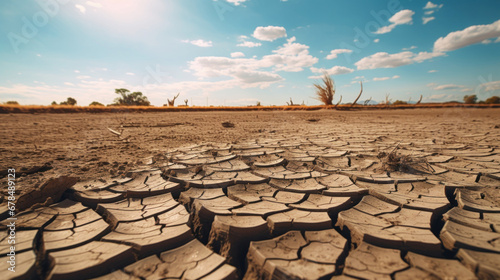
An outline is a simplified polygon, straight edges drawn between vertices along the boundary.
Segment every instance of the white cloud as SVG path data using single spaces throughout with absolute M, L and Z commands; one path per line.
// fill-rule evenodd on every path
M 444 6 L 442 5 L 444 4 L 438 5 L 433 3 L 429 1 L 423 9 L 433 9 L 437 8 L 438 9 Z
M 465 88 L 466 87 L 462 85 L 450 84 L 441 85 L 431 84 L 433 85 L 429 87 L 431 87 L 435 90 L 456 90 Z
M 199 40 L 182 40 L 183 43 L 189 43 L 196 46 L 201 47 L 212 47 L 213 45 L 212 41 L 205 41 L 201 39 L 197 39 Z
M 422 17 L 422 20 L 424 25 L 431 21 L 435 19 L 435 17 Z
M 242 52 L 234 52 L 230 54 L 232 58 L 246 57 L 244 56 L 246 55 Z
M 430 15 L 434 13 L 436 11 L 432 10 L 428 10 L 430 11 L 425 11 L 424 14 L 426 15 Z
M 235 5 L 236 6 L 238 6 L 242 3 L 246 2 L 248 0 L 225 0 L 229 3 L 231 3 Z
M 79 75 L 81 76 L 77 76 L 76 78 L 81 80 L 86 79 L 92 78 L 90 77 L 92 76 L 83 75 Z
M 197 76 L 201 78 L 230 77 L 234 79 L 239 83 L 247 85 L 268 86 L 269 84 L 283 80 L 281 76 L 273 72 L 269 72 L 268 67 L 276 71 L 297 72 L 301 71 L 306 67 L 310 67 L 316 63 L 318 59 L 310 55 L 308 50 L 308 46 L 295 42 L 295 37 L 291 37 L 284 45 L 273 51 L 273 54 L 267 55 L 261 59 L 253 58 L 239 58 L 217 57 L 213 56 L 209 57 L 198 57 L 189 63 L 190 70 Z
M 263 41 L 273 41 L 279 38 L 287 36 L 285 27 L 274 26 L 270 26 L 264 27 L 261 26 L 256 28 L 252 36 L 257 39 Z
M 377 77 L 373 78 L 373 81 L 383 81 L 393 79 L 397 79 L 401 77 L 397 75 L 392 76 L 394 77 Z
M 337 75 L 346 74 L 354 72 L 354 70 L 343 66 L 335 66 L 329 69 L 310 67 L 311 72 L 315 73 L 319 73 L 323 74 L 325 73 L 328 75 Z M 308 78 L 312 79 L 315 79 L 322 78 L 322 75 L 318 75 L 320 76 L 311 76 Z
M 401 50 L 408 51 L 414 49 L 418 48 L 416 47 L 418 46 L 412 46 L 408 48 L 404 48 Z
M 259 43 L 252 42 L 246 41 L 245 41 L 241 43 L 236 46 L 245 47 L 251 48 L 255 47 L 259 47 L 263 44 Z
M 426 60 L 436 57 L 441 56 L 446 54 L 442 53 L 435 53 L 421 52 L 417 54 L 409 51 L 405 51 L 400 53 L 390 54 L 383 52 L 379 52 L 367 57 L 362 58 L 362 59 L 355 63 L 358 70 L 372 69 L 383 68 L 393 68 L 406 65 L 412 64 L 416 62 L 419 63 Z
M 339 54 L 346 53 L 351 53 L 354 51 L 347 49 L 335 49 L 329 52 L 331 53 L 325 57 L 329 60 L 337 58 Z
M 136 73 L 128 72 L 127 71 L 126 75 L 134 76 L 135 74 Z
M 65 82 L 64 84 L 70 86 L 74 86 L 74 84 L 69 82 Z
M 449 94 L 436 94 L 434 95 L 428 96 L 423 98 L 424 100 L 437 101 L 442 100 L 440 101 L 448 100 L 452 100 L 450 99 L 455 98 L 455 95 Z
M 381 40 L 377 38 L 377 39 L 372 40 L 374 41 L 372 42 L 377 43 Z
M 436 70 L 429 70 L 428 73 L 435 73 L 439 71 Z
M 102 4 L 97 2 L 88 1 L 85 3 L 89 6 L 96 8 L 101 8 L 103 7 Z
M 375 77 L 377 78 L 373 78 L 373 81 L 383 81 L 391 79 L 390 77 L 379 77 L 381 78 Z
M 75 73 L 80 73 L 80 71 L 78 70 L 74 70 Z
M 485 25 L 476 25 L 468 27 L 466 29 L 449 33 L 449 34 L 444 37 L 440 37 L 434 44 L 434 51 L 444 52 L 447 51 L 451 51 L 484 41 L 491 38 L 495 38 L 500 36 L 500 20 L 499 20 L 491 24 Z
M 86 8 L 84 6 L 77 4 L 74 6 L 83 14 L 87 13 L 86 12 Z
M 416 13 L 411 10 L 405 9 L 407 10 L 402 10 L 393 15 L 388 21 L 392 23 L 390 25 L 381 27 L 376 31 L 373 33 L 378 34 L 383 34 L 391 32 L 397 25 L 410 24 L 412 24 L 412 16 Z
M 275 54 L 264 56 L 263 61 L 267 61 L 274 66 L 275 71 L 298 72 L 303 70 L 304 67 L 310 67 L 318 62 L 318 58 L 314 57 L 310 55 L 308 50 L 309 46 L 299 43 L 295 43 L 296 39 L 295 37 L 292 37 L 282 46 L 277 49 L 272 51 Z
M 480 87 L 483 87 L 486 92 L 500 90 L 500 80 L 496 81 L 494 81 L 481 84 Z

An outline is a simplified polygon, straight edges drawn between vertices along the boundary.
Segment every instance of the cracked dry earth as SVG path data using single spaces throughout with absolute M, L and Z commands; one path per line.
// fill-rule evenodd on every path
M 356 133 L 341 129 L 323 130 L 291 135 L 275 135 L 228 144 L 205 143 L 170 149 L 137 166 L 124 177 L 101 176 L 74 184 L 57 203 L 17 214 L 17 265 L 15 274 L 2 273 L 11 279 L 276 279 L 500 279 L 500 130 L 445 131 L 441 125 L 431 129 L 423 124 L 415 124 L 411 129 L 390 130 L 380 125 L 366 125 Z M 0 271 L 7 271 L 6 220 L 3 220 L 0 247 Z M 381 152 L 397 155 L 396 168 L 388 169 Z M 425 129 L 427 134 L 410 133 Z

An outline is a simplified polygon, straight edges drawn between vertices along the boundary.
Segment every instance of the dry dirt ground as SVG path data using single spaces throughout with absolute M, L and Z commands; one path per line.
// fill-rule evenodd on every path
M 0 140 L 1 174 L 4 183 L 1 219 L 7 218 L 7 169 L 16 169 L 16 273 L 5 274 L 8 278 L 79 279 L 98 277 L 105 279 L 360 279 L 499 279 L 500 272 L 500 109 L 447 108 L 367 111 L 306 111 L 126 113 L 100 114 L 20 114 L 0 115 L 3 136 Z M 10 220 L 2 220 L 0 256 L 9 253 Z M 7 257 L 0 257 L 0 269 L 8 271 Z M 122 133 L 114 135 L 108 128 Z

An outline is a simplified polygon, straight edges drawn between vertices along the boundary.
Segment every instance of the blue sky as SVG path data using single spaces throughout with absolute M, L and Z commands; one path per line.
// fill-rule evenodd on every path
M 0 102 L 16 100 L 23 104 L 49 105 L 52 101 L 62 102 L 68 97 L 75 97 L 80 105 L 87 105 L 94 100 L 109 105 L 116 96 L 114 88 L 126 88 L 144 93 L 154 105 L 160 106 L 180 91 L 179 103 L 186 99 L 193 105 L 252 105 L 259 101 L 264 105 L 282 105 L 291 98 L 295 103 L 318 104 L 312 86 L 325 71 L 333 76 L 337 88 L 334 103 L 343 95 L 343 102 L 353 102 L 359 91 L 359 81 L 363 81 L 364 91 L 362 98 L 383 101 L 388 93 L 391 100 L 417 101 L 422 94 L 424 102 L 462 100 L 464 95 L 476 94 L 481 100 L 500 93 L 500 2 L 495 0 L 476 2 L 462 0 L 448 1 L 383 1 L 363 0 L 343 1 L 321 0 L 156 0 L 144 1 L 122 0 L 0 0 Z

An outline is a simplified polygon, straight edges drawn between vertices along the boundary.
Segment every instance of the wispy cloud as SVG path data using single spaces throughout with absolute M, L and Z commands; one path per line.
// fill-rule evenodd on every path
M 393 68 L 397 67 L 411 64 L 415 63 L 419 63 L 433 58 L 445 55 L 444 53 L 435 52 L 431 53 L 427 52 L 414 53 L 409 51 L 402 52 L 393 54 L 389 54 L 385 52 L 379 52 L 367 57 L 363 58 L 357 62 L 355 64 L 358 70 L 372 69 L 383 68 Z
M 76 4 L 75 7 L 83 14 L 87 13 L 86 12 L 86 8 L 82 5 Z
M 201 47 L 212 47 L 213 45 L 212 41 L 207 41 L 200 39 L 196 40 L 182 40 L 183 43 L 189 43 L 196 46 Z
M 349 49 L 333 49 L 335 50 L 331 50 L 329 55 L 326 56 L 326 59 L 331 60 L 337 58 L 339 54 L 346 53 L 352 53 L 353 51 Z
M 256 42 L 244 41 L 241 43 L 237 44 L 237 46 L 242 47 L 246 47 L 251 48 L 255 47 L 259 47 L 263 44 Z
M 397 75 L 395 75 L 391 77 L 377 77 L 373 78 L 373 81 L 384 81 L 392 79 L 397 79 L 401 77 Z
M 390 25 L 381 27 L 376 31 L 373 33 L 378 34 L 383 34 L 391 32 L 396 26 L 406 24 L 412 24 L 412 17 L 415 13 L 414 11 L 406 9 L 407 10 L 402 10 L 393 15 L 388 21 L 392 23 Z
M 487 25 L 476 25 L 468 27 L 462 30 L 449 33 L 445 37 L 441 37 L 435 41 L 434 46 L 434 51 L 442 52 L 451 51 L 465 47 L 470 45 L 479 43 L 487 39 L 500 37 L 500 20 L 495 22 Z
M 310 67 L 311 72 L 316 73 L 318 73 L 330 75 L 337 75 L 346 74 L 354 72 L 354 70 L 343 66 L 335 66 L 329 69 Z M 310 76 L 309 79 L 317 79 L 322 78 L 322 75 L 318 75 L 314 76 Z

